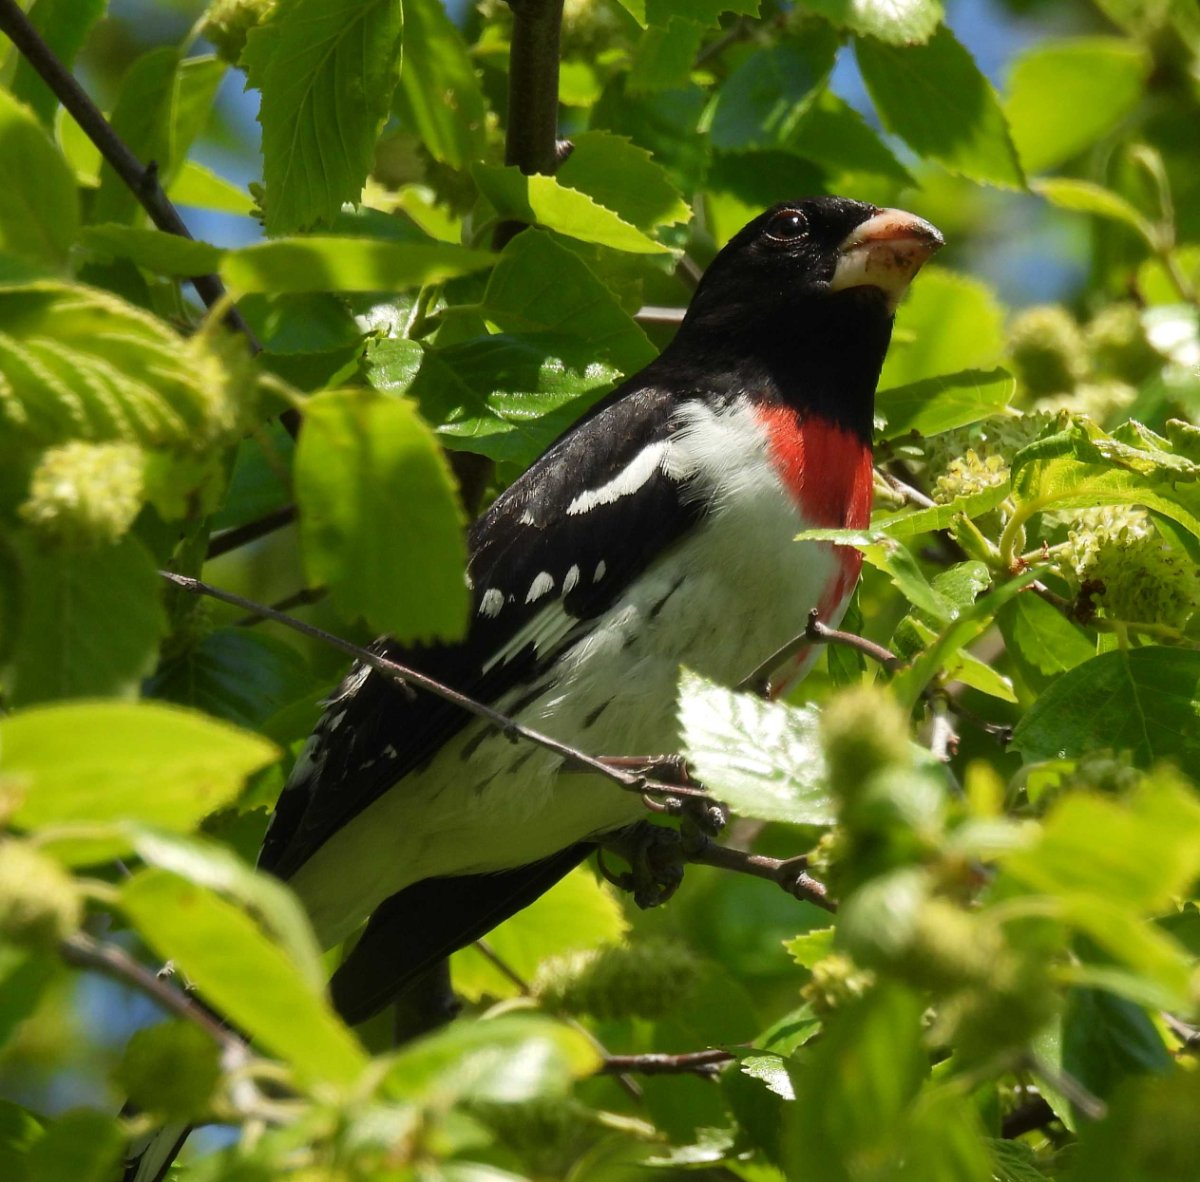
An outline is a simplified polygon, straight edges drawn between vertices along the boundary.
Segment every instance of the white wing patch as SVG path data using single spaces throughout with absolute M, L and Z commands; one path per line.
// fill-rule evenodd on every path
M 543 571 L 536 576 L 531 584 L 525 600 L 525 604 L 532 604 L 553 590 L 555 583 L 554 577 L 548 572 Z
M 559 599 L 547 604 L 486 661 L 482 670 L 484 674 L 512 659 L 530 644 L 539 655 L 557 646 L 579 621 L 567 613 Z
M 600 487 L 586 491 L 576 496 L 567 507 L 567 515 L 583 514 L 596 507 L 614 503 L 622 497 L 634 493 L 649 481 L 654 473 L 663 467 L 668 451 L 668 442 L 658 441 L 646 446 L 617 475 Z
M 578 583 L 580 576 L 580 569 L 578 565 L 573 564 L 567 571 L 563 581 L 562 592 L 564 596 L 574 589 Z
M 495 588 L 490 588 L 483 593 L 478 611 L 478 614 L 491 618 L 498 616 L 503 608 L 505 600 L 503 592 Z

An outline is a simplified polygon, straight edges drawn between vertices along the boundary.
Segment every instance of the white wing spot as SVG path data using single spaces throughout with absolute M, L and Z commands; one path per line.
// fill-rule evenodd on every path
M 532 526 L 536 524 L 535 519 L 530 511 L 527 508 L 520 516 L 518 520 L 519 524 Z
M 573 564 L 568 570 L 564 578 L 562 589 L 563 596 L 567 594 L 578 584 L 580 576 L 580 571 L 579 566 Z
M 531 585 L 525 600 L 525 604 L 531 604 L 554 589 L 555 581 L 553 577 L 549 572 L 541 572 L 536 576 Z
M 492 588 L 485 591 L 481 599 L 478 614 L 492 618 L 498 616 L 504 605 L 505 599 L 502 591 Z
M 606 571 L 606 563 L 602 558 L 597 565 L 593 577 L 593 582 L 597 583 L 604 578 Z
M 651 479 L 655 472 L 664 467 L 668 454 L 668 444 L 664 441 L 658 441 L 644 447 L 626 467 L 604 485 L 581 493 L 572 500 L 567 509 L 567 515 L 576 515 L 585 513 L 596 507 L 610 504 L 627 495 L 633 494 Z
M 346 717 L 346 710 L 343 709 L 329 719 L 325 729 L 330 733 L 336 731 Z

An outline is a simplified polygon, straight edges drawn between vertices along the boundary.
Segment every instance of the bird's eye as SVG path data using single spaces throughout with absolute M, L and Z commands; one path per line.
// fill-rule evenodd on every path
M 777 214 L 768 224 L 766 232 L 770 238 L 781 241 L 790 241 L 802 236 L 807 227 L 806 217 L 798 210 L 786 210 Z

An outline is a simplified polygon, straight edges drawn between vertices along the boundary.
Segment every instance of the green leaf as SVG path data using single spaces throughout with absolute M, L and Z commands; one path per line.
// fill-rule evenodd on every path
M 539 175 L 526 176 L 515 167 L 481 165 L 472 168 L 472 174 L 482 193 L 502 217 L 540 225 L 576 239 L 635 253 L 665 253 L 668 248 L 650 238 L 584 193 L 560 184 L 557 178 Z
M 988 371 L 973 369 L 922 380 L 880 391 L 876 407 L 886 420 L 885 438 L 894 438 L 914 432 L 929 436 L 979 421 L 1004 409 L 1015 392 L 1015 381 L 1008 371 L 998 368 Z
M 1057 177 L 1038 179 L 1031 184 L 1032 189 L 1056 207 L 1069 211 L 1087 213 L 1126 224 L 1141 236 L 1151 247 L 1155 247 L 1157 240 L 1154 228 L 1135 206 L 1124 197 L 1095 183 L 1084 180 Z
M 689 221 L 691 211 L 664 168 L 656 162 L 651 154 L 626 138 L 601 131 L 587 131 L 572 137 L 573 150 L 557 171 L 556 178 L 563 185 L 586 194 L 602 206 L 615 212 L 626 222 L 647 232 L 663 226 Z
M 1043 691 L 1050 680 L 1095 656 L 1095 642 L 1078 626 L 1052 605 L 1033 593 L 1014 598 L 999 615 L 998 619 L 1007 650 L 1025 679 L 1036 690 Z
M 576 868 L 549 891 L 486 935 L 488 947 L 520 977 L 529 981 L 542 961 L 550 957 L 621 942 L 629 927 L 615 893 L 587 867 Z M 455 992 L 476 1003 L 486 996 L 501 998 L 517 996 L 521 990 L 473 945 L 455 953 L 452 962 Z
M 152 1113 L 161 1119 L 188 1122 L 205 1115 L 221 1077 L 220 1050 L 207 1033 L 191 1023 L 175 1021 L 144 1028 L 135 1032 L 126 1045 L 115 1073 L 117 1084 L 129 1101 L 141 1111 Z
M 235 353 L 218 352 L 215 343 L 200 335 L 185 341 L 164 322 L 104 291 L 45 280 L 0 288 L 0 366 L 6 378 L 5 397 L 0 400 L 0 422 L 7 433 L 46 445 L 70 439 L 123 440 L 152 447 L 169 446 L 192 450 L 204 448 L 238 430 L 250 398 L 245 388 L 246 374 Z
M 845 172 L 870 174 L 905 184 L 913 183 L 911 175 L 856 110 L 828 89 L 823 89 L 795 126 L 787 150 L 827 168 Z
M 408 402 L 364 389 L 326 392 L 309 399 L 294 465 L 304 561 L 311 583 L 328 585 L 335 603 L 350 616 L 364 616 L 374 629 L 405 641 L 462 635 L 469 613 L 463 517 L 450 471 L 433 435 Z
M 486 105 L 475 70 L 462 39 L 440 0 L 404 0 L 403 10 L 409 44 L 418 48 L 405 59 L 395 97 L 396 112 L 403 123 L 415 131 L 435 159 L 462 170 L 484 153 L 486 144 Z
M 45 41 L 59 63 L 70 70 L 92 27 L 105 13 L 108 0 L 36 0 L 28 9 L 29 21 Z M 59 101 L 25 57 L 20 56 L 12 76 L 11 90 L 13 97 L 31 107 L 41 122 L 48 127 L 52 127 Z
M 1129 749 L 1141 767 L 1160 759 L 1173 759 L 1190 774 L 1200 774 L 1200 732 L 1196 726 L 1200 710 L 1200 652 L 1152 646 L 1126 651 L 1116 651 L 1099 655 L 1067 671 L 1042 694 L 1018 723 L 1012 745 L 1030 761 L 1076 755 L 1098 748 Z
M 383 1084 L 385 1093 L 396 1099 L 416 1101 L 435 1111 L 462 1101 L 509 1104 L 565 1093 L 571 1081 L 594 1072 L 602 1063 L 594 1042 L 586 1033 L 541 1014 L 511 1014 L 490 1019 L 457 1021 L 399 1052 Z
M 796 1088 L 796 1103 L 784 1106 L 783 1117 L 782 1164 L 786 1177 L 819 1179 L 823 1182 L 849 1182 L 863 1175 L 851 1168 L 854 1162 L 869 1160 L 877 1165 L 876 1177 L 888 1177 L 887 1165 L 897 1166 L 905 1157 L 907 1116 L 928 1071 L 921 1026 L 922 1002 L 916 995 L 893 987 L 876 990 L 860 1001 L 840 1008 L 819 1039 L 792 1058 L 791 1072 Z
M 311 687 L 312 679 L 307 660 L 295 647 L 275 637 L 246 629 L 230 627 L 210 632 L 191 647 L 163 663 L 144 688 L 145 695 L 193 707 L 237 725 L 256 728 Z
M 1142 505 L 1178 523 L 1200 538 L 1200 482 L 1190 461 L 1174 453 L 1129 447 L 1110 437 L 1092 424 L 1078 424 L 1024 447 L 1014 458 L 1012 466 L 1012 489 L 1021 504 L 1022 520 L 1046 509 L 1088 508 L 1103 504 Z
M 238 215 L 250 215 L 255 207 L 253 201 L 247 192 L 193 159 L 185 160 L 167 191 L 170 198 L 176 206 L 191 207 Z
M 1003 309 L 990 287 L 978 279 L 933 266 L 924 268 L 897 313 L 894 336 L 880 379 L 881 401 L 885 402 L 890 388 L 963 371 L 994 369 L 1005 345 Z
M 344 1090 L 354 1084 L 369 1060 L 351 1033 L 338 1021 L 319 992 L 304 981 L 279 946 L 269 940 L 239 908 L 199 886 L 160 869 L 140 871 L 121 888 L 120 906 L 142 937 L 160 958 L 175 960 L 205 1000 L 269 1052 L 292 1064 L 305 1085 L 330 1085 Z
M 151 669 L 167 622 L 161 604 L 161 585 L 151 556 L 136 538 L 129 536 L 116 543 L 77 553 L 23 545 L 21 551 L 22 618 L 9 683 L 13 704 L 21 705 L 85 695 L 133 693 L 140 678 Z
M 137 824 L 126 824 L 123 829 L 134 852 L 146 863 L 225 896 L 258 921 L 287 954 L 300 976 L 315 992 L 322 990 L 328 977 L 307 915 L 290 889 L 270 874 L 258 872 L 224 846 Z
M 1172 1058 L 1155 1025 L 1143 1009 L 1123 999 L 1093 989 L 1073 989 L 1068 992 L 1063 1022 L 1062 1067 L 1069 1075 L 1102 1100 L 1111 1098 L 1120 1082 L 1133 1075 L 1168 1072 L 1172 1066 Z
M 1065 163 L 1114 129 L 1139 101 L 1151 62 L 1145 49 L 1131 41 L 1112 37 L 1090 37 L 1038 43 L 1017 56 L 1011 68 L 1005 111 L 1024 169 L 1031 174 Z
M 121 1161 L 126 1138 L 115 1117 L 108 1114 L 86 1109 L 74 1109 L 46 1126 L 44 1134 L 30 1149 L 26 1165 L 26 1182 L 63 1182 L 67 1178 L 73 1182 L 108 1182 Z
M 885 532 L 897 541 L 906 541 L 923 533 L 950 528 L 960 514 L 971 519 L 981 516 L 999 504 L 1009 494 L 1009 486 L 1005 483 L 957 498 L 949 502 L 878 518 L 872 521 L 872 529 Z
M 140 161 L 156 161 L 163 181 L 171 176 L 171 106 L 181 54 L 176 48 L 164 46 L 144 53 L 133 62 L 122 79 L 110 120 L 114 130 Z M 90 221 L 128 223 L 138 217 L 141 209 L 136 195 L 105 160 L 100 166 L 100 182 L 89 209 Z
M 249 32 L 243 58 L 250 84 L 261 91 L 266 230 L 271 234 L 289 233 L 320 220 L 332 221 L 344 202 L 357 202 L 372 162 L 379 126 L 388 114 L 401 56 L 403 18 L 400 0 L 279 0 L 267 21 Z
M 389 291 L 432 284 L 485 269 L 496 261 L 496 255 L 438 242 L 398 242 L 356 237 L 313 236 L 267 242 L 228 252 L 221 263 L 221 273 L 227 284 L 238 293 L 269 292 Z
M 1069 1182 L 1090 1182 L 1102 1178 L 1119 1179 L 1123 1182 L 1173 1182 L 1194 1176 L 1200 1165 L 1200 1142 L 1193 1117 L 1200 1100 L 1200 1075 L 1187 1071 L 1177 1071 L 1161 1078 L 1131 1080 L 1115 1094 L 1105 1120 L 1083 1123 L 1071 1170 L 1066 1176 Z
M 526 466 L 539 456 L 562 432 L 620 378 L 620 371 L 584 340 L 548 333 L 519 335 L 498 333 L 439 349 L 427 350 L 414 341 L 382 340 L 367 343 L 366 376 L 377 389 L 407 393 L 417 400 L 423 418 L 432 423 L 448 447 L 462 447 L 497 460 Z
M 206 815 L 234 800 L 249 775 L 277 759 L 275 747 L 261 738 L 193 712 L 152 703 L 97 702 L 51 706 L 19 711 L 0 723 L 5 773 L 25 785 L 13 821 L 22 828 L 39 829 L 70 825 L 86 826 L 133 819 L 173 831 L 193 830 Z M 131 848 L 126 838 L 121 849 Z
M 741 15 L 757 16 L 761 0 L 619 0 L 623 7 L 645 28 L 647 24 L 665 26 L 675 18 L 682 18 L 699 23 L 706 27 L 716 25 L 722 13 L 731 12 Z
M 0 1176 L 15 1182 L 27 1182 L 28 1174 L 27 1170 L 28 1152 L 43 1134 L 41 1122 L 27 1109 L 11 1101 L 0 1099 Z
M 870 38 L 855 39 L 856 56 L 865 84 L 885 128 L 905 140 L 917 154 L 935 160 L 952 172 L 974 180 L 1009 188 L 1023 188 L 1024 179 L 997 96 L 969 53 L 943 24 L 923 45 L 892 46 Z
M 764 701 L 751 695 L 734 693 L 686 670 L 680 680 L 679 716 L 685 754 L 705 787 L 731 807 L 740 817 L 802 824 L 829 825 L 836 820 L 836 805 L 827 783 L 823 757 L 817 736 L 818 720 L 817 710 Z
M 137 228 L 109 223 L 85 228 L 81 236 L 82 245 L 95 253 L 112 258 L 128 259 L 138 266 L 158 274 L 180 277 L 189 277 L 217 272 L 224 251 L 208 244 L 155 229 Z
M 583 260 L 544 232 L 528 229 L 517 235 L 505 248 L 489 280 L 483 299 L 483 314 L 502 331 L 519 334 L 538 332 L 560 333 L 584 340 L 628 374 L 651 361 L 657 353 L 647 337 Z
M 703 26 L 684 17 L 673 17 L 667 24 L 647 29 L 635 44 L 628 80 L 629 94 L 647 94 L 673 90 L 686 86 L 690 80 L 694 64 L 704 38 Z
M 837 39 L 830 29 L 812 31 L 803 38 L 778 43 L 754 52 L 737 67 L 719 90 L 712 112 L 710 135 L 713 147 L 738 152 L 756 148 L 785 148 L 791 145 L 802 118 L 813 103 L 833 67 L 837 49 Z
M 60 152 L 31 112 L 5 91 L 0 91 L 0 249 L 25 259 L 48 263 L 57 269 L 65 266 L 69 249 L 77 236 L 80 216 L 75 176 Z
M 870 36 L 891 44 L 906 45 L 926 41 L 934 32 L 943 18 L 943 5 L 940 0 L 801 0 L 799 7 L 823 17 L 837 28 L 862 36 Z
M 807 932 L 784 942 L 784 948 L 796 963 L 805 968 L 811 970 L 817 962 L 834 952 L 835 930 L 832 926 Z

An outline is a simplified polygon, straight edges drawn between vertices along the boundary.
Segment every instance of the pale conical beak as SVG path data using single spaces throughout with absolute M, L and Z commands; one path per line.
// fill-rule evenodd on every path
M 910 213 L 896 209 L 882 209 L 855 229 L 840 245 L 836 267 L 829 286 L 831 292 L 866 286 L 879 288 L 886 295 L 889 310 L 893 311 L 920 267 L 945 243 L 941 233 L 930 223 Z

